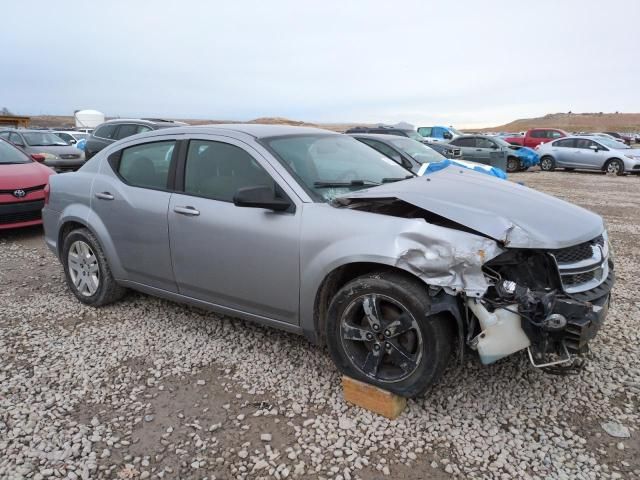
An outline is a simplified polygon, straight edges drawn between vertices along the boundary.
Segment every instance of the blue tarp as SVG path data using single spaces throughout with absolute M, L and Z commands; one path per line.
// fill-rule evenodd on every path
M 423 163 L 419 171 L 419 175 L 424 175 L 438 171 L 451 166 L 465 168 L 506 180 L 508 174 L 499 168 L 473 162 L 458 160 L 445 159 L 439 162 Z
M 76 143 L 75 147 L 83 151 L 84 151 L 86 142 L 86 140 L 87 139 L 83 138 Z
M 539 155 L 533 149 L 526 147 L 521 147 L 514 151 L 521 162 L 524 168 L 528 168 L 539 164 Z

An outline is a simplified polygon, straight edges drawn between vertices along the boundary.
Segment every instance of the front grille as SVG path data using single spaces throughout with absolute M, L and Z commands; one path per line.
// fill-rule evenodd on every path
M 461 149 L 457 148 L 456 149 L 452 149 L 452 153 L 453 157 L 460 157 L 461 155 Z
M 79 159 L 81 155 L 77 154 L 62 154 L 58 156 L 62 159 Z
M 18 190 L 22 190 L 26 193 L 30 193 L 29 192 L 41 190 L 45 188 L 45 185 L 38 185 L 31 187 L 23 188 L 17 187 L 19 188 L 10 189 L 0 190 L 0 194 L 13 194 L 14 191 Z
M 0 225 L 38 220 L 41 219 L 41 211 L 44 205 L 44 200 L 38 200 L 37 201 L 23 202 L 19 202 L 7 204 L 0 204 Z
M 604 246 L 604 239 L 602 235 L 591 241 L 580 244 L 576 246 L 566 248 L 558 250 L 552 252 L 559 264 L 566 263 L 574 263 L 587 260 L 593 257 L 593 250 L 592 246 L 595 245 Z
M 590 281 L 594 279 L 596 275 L 596 271 L 592 270 L 584 273 L 576 274 L 571 275 L 571 274 L 562 276 L 562 280 L 564 284 L 571 285 L 582 284 Z
M 563 288 L 567 294 L 573 294 L 590 290 L 605 282 L 609 273 L 608 256 L 608 249 L 604 237 L 600 235 L 592 240 L 572 247 L 550 251 L 556 261 Z

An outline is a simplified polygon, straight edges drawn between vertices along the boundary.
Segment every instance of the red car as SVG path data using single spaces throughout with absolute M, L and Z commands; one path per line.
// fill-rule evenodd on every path
M 568 136 L 567 132 L 559 129 L 547 128 L 534 128 L 529 130 L 523 135 L 504 138 L 505 141 L 513 145 L 517 145 L 534 148 L 541 144 L 564 137 Z
M 20 150 L 4 140 L 0 140 L 0 230 L 5 229 L 37 225 L 42 223 L 41 213 L 45 200 L 45 188 L 48 184 L 49 178 L 55 172 L 48 167 L 32 159 Z

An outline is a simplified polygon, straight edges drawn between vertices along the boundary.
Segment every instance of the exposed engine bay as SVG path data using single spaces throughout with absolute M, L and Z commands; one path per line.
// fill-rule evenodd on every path
M 580 356 L 588 351 L 588 343 L 597 333 L 606 315 L 610 300 L 610 291 L 614 281 L 613 263 L 610 257 L 606 234 L 584 244 L 556 251 L 522 250 L 509 250 L 484 265 L 484 272 L 490 279 L 490 286 L 486 294 L 480 299 L 468 299 L 467 304 L 468 310 L 472 313 L 469 317 L 467 344 L 478 351 L 482 362 L 487 364 L 527 347 L 531 363 L 552 373 L 567 373 L 577 369 L 581 366 Z

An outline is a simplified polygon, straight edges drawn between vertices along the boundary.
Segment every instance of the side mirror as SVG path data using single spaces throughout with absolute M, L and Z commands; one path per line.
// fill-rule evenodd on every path
M 598 146 L 594 145 L 590 145 L 589 148 L 594 151 L 597 152 L 599 150 Z
M 443 134 L 443 138 L 446 139 L 452 139 L 453 137 L 453 135 L 449 132 L 444 132 Z
M 239 207 L 258 208 L 262 208 L 277 211 L 284 211 L 290 208 L 291 204 L 290 201 L 284 199 L 276 198 L 273 190 L 274 189 L 268 186 L 251 186 L 238 189 L 233 197 L 234 205 Z

